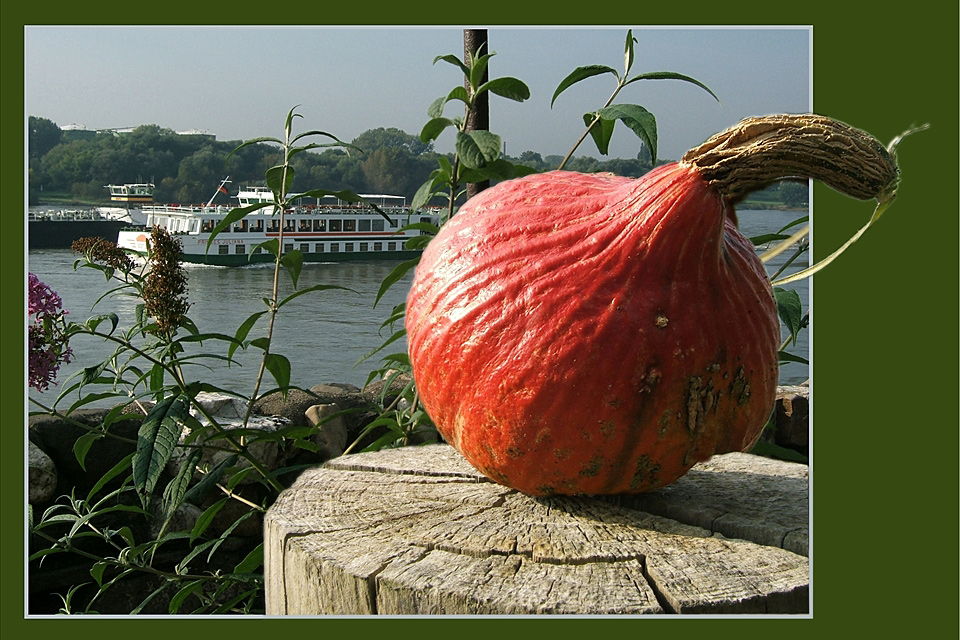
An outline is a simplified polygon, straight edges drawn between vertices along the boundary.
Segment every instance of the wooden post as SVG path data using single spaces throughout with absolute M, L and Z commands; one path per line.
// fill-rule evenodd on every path
M 487 29 L 464 29 L 464 62 L 469 65 L 470 58 L 480 52 L 485 54 L 489 53 Z M 465 131 L 479 130 L 489 130 L 489 93 L 485 92 L 479 96 L 475 104 L 475 108 L 468 114 Z M 489 180 L 478 183 L 470 183 L 466 185 L 466 194 L 467 200 L 489 186 Z M 488 71 L 486 69 L 482 77 L 482 82 L 487 82 L 489 77 Z M 465 87 L 469 93 L 471 88 L 469 81 L 465 79 Z
M 492 482 L 480 475 L 449 445 L 437 444 L 338 457 L 319 468 L 308 470 L 278 498 L 265 517 L 266 608 L 268 615 L 447 614 L 640 614 L 807 613 L 809 609 L 808 514 L 808 466 L 739 453 L 716 456 L 662 490 L 637 496 L 532 498 Z

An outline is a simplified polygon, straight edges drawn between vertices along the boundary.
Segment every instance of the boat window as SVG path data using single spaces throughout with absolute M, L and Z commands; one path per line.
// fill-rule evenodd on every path
M 215 227 L 214 220 L 210 219 L 203 219 L 201 231 L 205 232 L 209 232 L 213 231 L 214 227 Z
M 246 248 L 244 244 L 237 244 L 239 245 L 235 245 L 235 253 L 238 254 L 245 254 L 246 252 Z
M 295 228 L 296 221 L 288 218 L 284 220 L 284 232 L 294 232 Z
M 269 222 L 267 231 L 275 233 L 279 231 L 279 220 L 274 219 Z
M 342 231 L 342 221 L 338 219 L 329 221 L 329 230 L 333 232 L 338 232 Z
M 263 233 L 263 219 L 259 219 L 251 222 L 248 230 L 252 233 Z
M 343 230 L 347 232 L 356 232 L 356 220 L 348 219 L 343 221 Z
M 381 242 L 375 242 L 373 248 L 374 252 L 381 252 L 383 249 L 383 243 Z
M 345 252 L 353 252 L 354 250 L 354 243 L 350 242 L 346 242 L 344 248 Z
M 394 241 L 390 241 L 387 246 L 387 250 L 390 251 L 395 251 L 397 247 L 397 243 Z
M 247 232 L 248 228 L 248 220 L 241 220 L 233 225 L 233 232 Z
M 322 253 L 324 250 L 323 246 L 324 247 L 323 243 L 317 243 L 315 246 L 315 251 L 318 253 Z
M 309 219 L 299 221 L 298 230 L 302 232 L 306 232 L 311 230 L 311 223 Z
M 201 221 L 197 219 L 193 219 L 191 223 L 190 233 L 197 233 L 199 230 Z
M 285 244 L 284 247 L 284 253 L 288 253 L 294 250 L 294 245 L 292 244 Z
M 301 243 L 299 248 L 300 248 L 301 253 L 305 254 L 309 253 L 309 244 L 305 243 Z
M 339 243 L 331 243 L 330 246 L 330 252 L 336 253 L 340 251 L 340 247 Z
M 254 255 L 262 253 L 262 247 L 258 246 L 256 246 L 252 252 Z
M 360 242 L 362 243 L 359 243 L 359 251 L 363 252 L 367 252 L 368 250 L 368 243 L 364 242 Z
M 359 220 L 358 230 L 362 232 L 371 230 L 371 220 L 367 219 Z
M 218 248 L 218 253 L 221 255 L 225 255 L 229 253 L 229 245 L 219 245 Z
M 313 222 L 313 231 L 318 232 L 322 232 L 326 230 L 326 221 L 322 219 L 314 219 Z
M 384 219 L 376 219 L 372 221 L 372 231 L 384 231 Z

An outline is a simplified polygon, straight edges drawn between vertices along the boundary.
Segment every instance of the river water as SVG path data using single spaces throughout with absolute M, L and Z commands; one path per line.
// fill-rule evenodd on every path
M 272 352 L 283 354 L 291 361 L 291 384 L 308 388 L 320 383 L 336 382 L 364 386 L 370 372 L 380 366 L 379 355 L 403 351 L 407 347 L 403 340 L 392 343 L 383 352 L 356 366 L 357 361 L 383 343 L 391 331 L 379 328 L 394 306 L 404 301 L 413 276 L 412 270 L 390 288 L 374 309 L 374 300 L 384 278 L 391 273 L 397 263 L 390 261 L 305 264 L 297 287 L 301 289 L 319 284 L 340 286 L 353 291 L 329 290 L 308 293 L 291 302 L 278 313 Z M 273 275 L 272 265 L 226 268 L 185 265 L 188 279 L 189 316 L 202 332 L 234 334 L 238 326 L 251 314 L 266 309 L 262 299 L 270 294 Z M 73 270 L 75 256 L 69 249 L 29 250 L 27 268 L 60 295 L 72 321 L 82 321 L 93 314 L 113 312 L 120 316 L 120 329 L 132 325 L 135 301 L 113 296 L 96 302 L 108 288 L 102 273 L 91 269 Z M 253 348 L 235 355 L 238 364 L 228 365 L 220 360 L 206 361 L 206 368 L 193 367 L 186 377 L 249 395 L 257 378 L 261 352 Z M 114 346 L 86 336 L 78 336 L 71 344 L 75 360 L 60 369 L 58 385 L 41 394 L 30 388 L 30 396 L 50 406 L 71 373 L 100 362 L 113 352 Z M 747 236 L 773 232 L 804 214 L 793 211 L 747 211 L 738 212 L 741 228 Z M 791 364 L 781 367 L 781 384 L 798 384 L 810 376 L 806 365 Z M 809 302 L 808 280 L 785 286 L 798 292 L 806 310 Z M 809 331 L 804 330 L 793 352 L 809 358 Z M 209 341 L 199 351 L 225 355 L 227 346 L 225 342 Z M 252 338 L 266 334 L 265 315 L 247 338 Z M 281 273 L 282 296 L 292 292 L 288 275 Z M 770 272 L 778 267 L 785 255 L 766 265 Z M 274 387 L 269 374 L 261 390 Z M 65 409 L 76 396 L 61 401 L 58 406 Z M 89 406 L 109 406 L 114 402 L 104 401 Z M 807 266 L 806 256 L 795 268 Z

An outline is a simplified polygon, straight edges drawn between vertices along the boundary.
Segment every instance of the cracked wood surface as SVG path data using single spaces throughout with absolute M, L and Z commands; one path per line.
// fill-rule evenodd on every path
M 739 453 L 716 456 L 665 488 L 639 496 L 533 498 L 489 481 L 476 471 L 449 445 L 439 444 L 344 456 L 304 472 L 268 511 L 265 521 L 266 607 L 269 615 L 452 614 L 512 614 L 807 613 L 809 604 L 808 519 L 808 467 Z

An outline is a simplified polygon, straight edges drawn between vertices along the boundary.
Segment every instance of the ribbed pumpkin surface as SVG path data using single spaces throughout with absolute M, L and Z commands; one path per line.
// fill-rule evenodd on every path
M 762 266 L 748 240 L 738 232 L 731 207 L 692 169 L 671 163 L 637 180 L 609 175 L 554 171 L 500 183 L 469 200 L 425 249 L 407 300 L 406 321 L 409 350 L 420 400 L 442 434 L 477 469 L 495 481 L 531 495 L 644 492 L 665 485 L 713 454 L 748 449 L 756 440 L 775 402 L 779 327 L 774 300 Z

